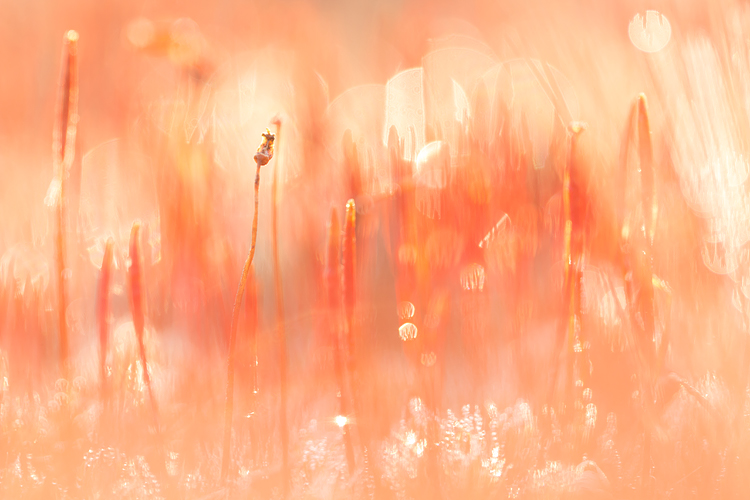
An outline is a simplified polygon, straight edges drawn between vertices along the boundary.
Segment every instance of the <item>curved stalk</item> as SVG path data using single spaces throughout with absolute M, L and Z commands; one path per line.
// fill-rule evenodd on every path
M 254 157 L 256 164 L 256 173 L 254 187 L 254 212 L 252 228 L 251 246 L 243 268 L 233 307 L 228 349 L 226 394 L 221 475 L 222 482 L 226 479 L 229 470 L 233 403 L 235 354 L 236 336 L 241 308 L 242 298 L 245 290 L 250 269 L 255 253 L 257 234 L 259 195 L 260 169 L 269 162 L 273 155 L 273 144 L 275 136 L 268 131 L 263 136 L 263 141 Z
M 251 246 L 244 265 L 234 303 L 230 330 L 228 359 L 227 366 L 227 378 L 225 412 L 224 422 L 223 453 L 221 475 L 222 480 L 226 479 L 229 465 L 233 406 L 234 378 L 235 352 L 236 336 L 242 299 L 245 290 L 249 272 L 255 253 L 257 233 L 259 188 L 261 166 L 257 165 L 255 180 L 255 203 L 252 232 Z

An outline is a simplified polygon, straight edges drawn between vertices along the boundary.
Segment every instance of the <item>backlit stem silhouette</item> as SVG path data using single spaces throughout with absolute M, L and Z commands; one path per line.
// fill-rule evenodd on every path
M 233 405 L 234 379 L 235 351 L 236 337 L 243 294 L 245 290 L 249 272 L 255 253 L 257 233 L 260 173 L 261 167 L 267 164 L 273 156 L 275 136 L 267 129 L 263 136 L 263 140 L 254 157 L 256 164 L 256 173 L 254 187 L 254 211 L 252 228 L 251 245 L 241 276 L 233 307 L 228 349 L 227 368 L 227 378 L 222 459 L 221 476 L 222 480 L 226 479 L 229 467 Z

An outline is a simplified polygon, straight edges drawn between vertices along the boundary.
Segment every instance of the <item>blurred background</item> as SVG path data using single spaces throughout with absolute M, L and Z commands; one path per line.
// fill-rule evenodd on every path
M 750 166 L 750 11 L 743 1 L 544 0 L 247 2 L 238 0 L 125 2 L 0 0 L 0 490 L 14 498 L 278 498 L 732 498 L 744 495 L 749 454 L 750 201 L 745 187 Z M 254 156 L 267 127 L 275 136 L 273 159 L 261 169 L 256 213 Z M 235 296 L 258 215 L 257 248 L 243 295 Z M 78 85 L 65 85 L 73 29 Z M 58 158 L 52 131 L 67 130 L 69 159 Z M 78 108 L 68 108 L 68 90 L 78 88 Z

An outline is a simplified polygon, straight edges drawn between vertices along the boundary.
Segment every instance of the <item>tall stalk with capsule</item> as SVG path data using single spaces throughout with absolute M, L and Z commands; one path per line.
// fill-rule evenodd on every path
M 229 470 L 233 402 L 235 353 L 236 337 L 243 295 L 245 290 L 250 269 L 255 253 L 257 233 L 260 177 L 261 167 L 267 165 L 273 156 L 275 136 L 268 128 L 262 136 L 262 142 L 253 158 L 256 164 L 256 171 L 254 187 L 254 211 L 252 227 L 251 246 L 244 265 L 234 302 L 230 330 L 227 364 L 227 377 L 225 407 L 221 476 L 222 480 L 226 479 Z

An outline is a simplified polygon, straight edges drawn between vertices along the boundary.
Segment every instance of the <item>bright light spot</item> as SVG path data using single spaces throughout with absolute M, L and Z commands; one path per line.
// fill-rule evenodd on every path
M 418 186 L 433 189 L 442 189 L 447 185 L 448 177 L 448 173 L 450 166 L 450 155 L 448 145 L 442 141 L 434 141 L 424 146 L 418 154 L 416 165 L 416 178 Z
M 335 420 L 336 424 L 341 428 L 342 428 L 347 424 L 348 420 L 346 416 L 342 415 L 336 415 Z
M 416 181 L 415 200 L 418 210 L 429 219 L 441 219 L 441 190 L 447 186 L 451 160 L 448 145 L 441 141 L 435 141 L 424 146 L 417 156 L 415 180 Z
M 414 413 L 418 413 L 422 411 L 423 407 L 423 404 L 421 399 L 417 397 L 411 399 L 409 403 L 411 411 Z
M 426 440 L 423 439 L 416 443 L 414 447 L 414 451 L 417 456 L 422 456 L 423 453 L 426 447 Z
M 497 416 L 498 411 L 497 407 L 492 401 L 486 403 L 486 407 L 488 414 L 491 418 L 496 418 Z
M 416 326 L 412 323 L 405 323 L 399 327 L 399 334 L 400 338 L 404 341 L 410 340 L 414 340 L 417 336 L 418 331 Z
M 671 25 L 665 16 L 654 10 L 647 10 L 645 17 L 640 14 L 636 14 L 629 24 L 628 29 L 628 33 L 631 41 L 635 47 L 642 51 L 650 53 L 658 52 L 667 45 L 671 37 Z
M 403 301 L 398 304 L 398 313 L 399 319 L 403 320 L 407 320 L 413 317 L 415 313 L 415 308 L 414 304 L 408 301 Z
M 407 446 L 412 446 L 416 443 L 417 439 L 416 438 L 416 434 L 412 431 L 408 431 L 405 438 L 404 443 Z

